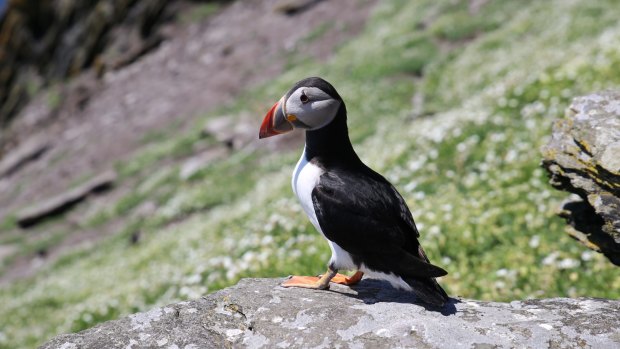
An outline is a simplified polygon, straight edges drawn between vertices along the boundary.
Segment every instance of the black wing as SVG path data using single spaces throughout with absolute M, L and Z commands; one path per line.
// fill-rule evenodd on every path
M 448 274 L 445 270 L 430 264 L 417 239 L 419 235 L 411 214 L 404 200 L 392 185 L 380 175 L 366 167 L 354 173 L 345 169 L 331 169 L 322 175 L 318 184 L 311 193 L 318 221 L 325 236 L 351 254 L 356 264 L 364 263 L 371 269 L 388 273 L 393 272 L 399 275 L 415 277 L 438 277 Z

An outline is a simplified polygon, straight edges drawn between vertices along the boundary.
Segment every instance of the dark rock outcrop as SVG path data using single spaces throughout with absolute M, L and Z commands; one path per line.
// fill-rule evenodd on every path
M 0 17 L 0 127 L 6 124 L 15 113 L 25 104 L 32 93 L 41 85 L 53 80 L 73 76 L 94 65 L 97 70 L 114 69 L 129 63 L 159 43 L 163 39 L 158 29 L 166 15 L 167 0 L 133 0 L 61 1 L 9 0 L 4 15 Z
M 555 188 L 577 194 L 579 198 L 570 199 L 565 202 L 560 215 L 566 218 L 570 225 L 567 230 L 569 234 L 590 248 L 606 255 L 613 264 L 620 265 L 620 92 L 609 91 L 576 98 L 568 109 L 564 118 L 555 122 L 551 139 L 542 149 L 544 159 L 542 165 L 549 172 L 550 182 Z
M 365 280 L 353 288 L 333 284 L 330 291 L 281 288 L 279 279 L 244 279 L 236 286 L 222 290 L 200 299 L 166 306 L 105 323 L 76 334 L 60 335 L 42 346 L 43 349 L 62 348 L 220 348 L 237 347 L 258 348 L 394 348 L 398 347 L 421 348 L 573 348 L 612 348 L 620 346 L 620 301 L 596 299 L 567 299 L 563 298 L 519 301 L 502 303 L 467 300 L 454 300 L 442 310 L 431 309 L 415 303 L 412 294 L 395 290 L 381 281 Z
M 10 153 L 5 157 L 0 159 L 0 178 L 4 176 L 8 176 L 29 162 L 39 157 L 51 147 L 51 142 L 44 138 L 32 138 Z

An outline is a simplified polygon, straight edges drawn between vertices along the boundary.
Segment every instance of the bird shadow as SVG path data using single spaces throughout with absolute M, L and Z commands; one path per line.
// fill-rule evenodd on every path
M 341 292 L 336 288 L 330 288 L 330 291 L 360 300 L 366 304 L 372 304 L 384 302 L 388 302 L 406 304 L 414 304 L 422 306 L 425 310 L 439 313 L 444 316 L 449 316 L 457 313 L 456 304 L 462 302 L 455 298 L 450 298 L 448 303 L 441 307 L 435 306 L 422 302 L 411 292 L 394 288 L 387 280 L 364 279 L 357 284 L 349 287 L 356 293 L 346 292 Z

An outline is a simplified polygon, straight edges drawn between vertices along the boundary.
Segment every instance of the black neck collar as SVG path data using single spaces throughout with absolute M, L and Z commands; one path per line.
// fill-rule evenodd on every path
M 305 153 L 308 161 L 318 158 L 323 163 L 343 163 L 360 162 L 358 157 L 353 148 L 348 135 L 346 106 L 342 103 L 335 118 L 327 125 L 319 129 L 306 131 L 306 138 Z

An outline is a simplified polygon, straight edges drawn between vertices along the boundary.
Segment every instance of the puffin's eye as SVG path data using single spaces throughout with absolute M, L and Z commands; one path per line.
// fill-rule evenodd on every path
M 302 93 L 300 97 L 300 101 L 304 104 L 305 104 L 309 101 L 309 97 L 307 96 L 303 93 Z

